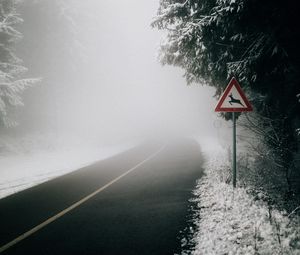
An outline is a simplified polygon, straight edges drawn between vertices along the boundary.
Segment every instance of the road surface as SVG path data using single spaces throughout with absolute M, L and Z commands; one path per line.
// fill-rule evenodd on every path
M 156 143 L 143 145 L 111 158 L 99 162 L 95 164 L 0 200 L 0 248 L 1 254 L 43 255 L 70 254 L 74 255 L 105 254 L 123 255 L 132 254 L 163 254 L 163 255 L 180 253 L 180 233 L 187 225 L 187 221 L 189 205 L 188 201 L 192 196 L 191 192 L 202 173 L 202 160 L 198 145 L 194 141 L 186 139 L 164 145 Z

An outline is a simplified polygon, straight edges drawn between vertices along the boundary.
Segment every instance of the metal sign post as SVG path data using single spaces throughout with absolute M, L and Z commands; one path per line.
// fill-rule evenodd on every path
M 236 163 L 236 119 L 235 112 L 232 112 L 233 129 L 233 151 L 232 164 L 232 168 L 233 174 L 232 172 L 233 180 L 233 187 L 236 188 L 236 181 L 237 177 L 236 179 L 237 174 Z
M 216 112 L 232 112 L 233 130 L 233 139 L 232 150 L 233 154 L 232 161 L 232 173 L 233 187 L 236 188 L 237 177 L 236 156 L 236 112 L 249 112 L 253 110 L 253 109 L 241 88 L 237 80 L 233 77 L 230 81 L 228 85 L 220 98 L 215 109 Z

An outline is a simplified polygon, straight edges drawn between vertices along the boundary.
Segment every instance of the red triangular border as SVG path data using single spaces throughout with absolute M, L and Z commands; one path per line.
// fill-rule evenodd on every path
M 232 78 L 226 88 L 219 100 L 215 109 L 215 112 L 248 112 L 253 111 L 253 109 L 250 103 L 246 97 L 245 94 L 241 88 L 241 87 L 235 77 L 232 77 Z M 226 107 L 222 107 L 222 105 L 224 102 L 233 86 L 235 86 L 237 90 L 244 102 L 245 102 L 246 106 L 245 108 Z

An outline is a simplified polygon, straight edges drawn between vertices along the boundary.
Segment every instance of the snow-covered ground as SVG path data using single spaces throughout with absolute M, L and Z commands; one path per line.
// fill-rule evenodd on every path
M 279 254 L 286 255 L 291 254 L 296 255 L 300 255 L 300 218 L 292 214 L 288 215 L 286 211 L 280 211 L 269 208 L 268 204 L 263 201 L 263 193 L 254 198 L 245 188 L 239 188 L 233 189 L 231 185 L 225 182 L 228 178 L 226 168 L 230 168 L 225 151 L 220 150 L 219 146 L 212 146 L 209 150 L 204 151 L 206 162 L 204 167 L 206 175 L 199 180 L 195 194 L 195 203 L 197 203 L 197 209 L 194 215 L 195 230 L 191 243 L 195 246 L 194 250 L 184 251 L 183 254 L 204 255 L 242 254 L 247 255 L 257 254 L 266 255 L 271 254 L 275 255 Z
M 66 174 L 95 162 L 112 156 L 127 150 L 137 145 L 137 142 L 126 143 L 114 145 L 101 146 L 96 143 L 83 143 L 80 141 L 73 142 L 60 140 L 53 136 L 29 136 L 19 139 L 13 139 L 5 137 L 0 138 L 2 147 L 2 151 L 0 155 L 0 198 L 2 198 L 46 181 L 59 176 Z

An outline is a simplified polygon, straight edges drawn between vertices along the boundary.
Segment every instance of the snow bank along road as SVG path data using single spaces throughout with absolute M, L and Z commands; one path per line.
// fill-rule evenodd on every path
M 202 173 L 200 151 L 197 143 L 191 140 L 180 140 L 164 146 L 160 144 L 148 144 L 137 147 L 114 157 L 99 162 L 95 164 L 0 200 L 0 254 L 73 254 L 165 254 L 180 253 L 180 242 L 179 233 L 186 225 L 186 219 L 188 212 L 188 200 L 191 196 L 191 192 Z

